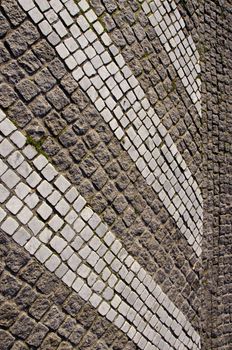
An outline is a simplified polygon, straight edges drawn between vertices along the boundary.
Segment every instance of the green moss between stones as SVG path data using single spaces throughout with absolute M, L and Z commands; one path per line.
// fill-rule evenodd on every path
M 48 157 L 48 156 L 44 150 L 43 151 L 42 146 L 45 140 L 45 138 L 42 138 L 39 140 L 38 141 L 33 138 L 32 136 L 28 135 L 26 135 L 26 143 L 33 146 L 36 150 L 38 153 L 44 155 L 47 159 Z

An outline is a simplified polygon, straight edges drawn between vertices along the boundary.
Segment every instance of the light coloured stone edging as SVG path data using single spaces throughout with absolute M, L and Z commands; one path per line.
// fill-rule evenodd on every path
M 162 43 L 185 88 L 196 108 L 201 118 L 201 81 L 199 77 L 201 70 L 199 62 L 199 54 L 191 35 L 187 37 L 184 33 L 185 24 L 177 7 L 173 0 L 147 0 L 142 3 L 142 7 L 150 22 L 154 28 Z
M 101 220 L 99 216 L 88 207 L 85 200 L 64 176 L 59 174 L 43 155 L 37 153 L 34 147 L 26 144 L 26 139 L 4 113 L 0 111 L 0 176 L 1 180 L 0 189 L 0 228 L 40 261 L 48 270 L 52 272 L 66 284 L 71 287 L 85 300 L 90 302 L 100 313 L 119 328 L 142 349 L 148 350 L 153 349 L 200 349 L 200 337 L 183 314 L 171 301 L 159 286 L 131 255 L 123 248 L 122 244 Z
M 55 48 L 60 57 L 71 71 L 74 78 L 82 89 L 86 92 L 96 108 L 125 148 L 149 186 L 153 188 L 176 223 L 181 232 L 196 252 L 197 256 L 201 256 L 202 225 L 203 213 L 201 192 L 191 173 L 168 132 L 152 108 L 137 80 L 133 75 L 123 58 L 98 20 L 96 15 L 89 5 L 87 1 L 59 0 L 46 1 L 18 0 L 22 7 L 38 26 L 47 39 Z

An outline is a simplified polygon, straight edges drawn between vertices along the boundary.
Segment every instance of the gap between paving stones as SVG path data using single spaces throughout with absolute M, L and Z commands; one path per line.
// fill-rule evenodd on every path
M 115 134 L 136 164 L 148 184 L 152 186 L 170 213 L 176 221 L 179 228 L 198 255 L 201 255 L 202 215 L 202 200 L 200 191 L 185 163 L 167 132 L 152 109 L 137 81 L 131 74 L 129 68 L 125 66 L 125 62 L 115 46 L 111 44 L 110 38 L 103 30 L 95 15 L 86 2 L 80 2 L 80 8 L 71 1 L 64 5 L 68 8 L 62 7 L 49 10 L 57 12 L 49 27 L 49 33 L 40 28 L 42 32 L 55 47 L 59 55 L 73 72 L 73 76 L 79 83 L 81 87 L 88 95 L 96 107 Z M 25 8 L 36 24 L 38 20 L 32 15 L 32 11 L 40 12 L 42 16 L 38 22 L 47 23 L 42 14 L 32 1 L 30 10 Z M 79 16 L 77 22 L 79 29 L 69 14 L 76 16 L 80 9 L 84 15 Z M 98 39 L 99 34 L 104 45 L 108 46 L 110 54 L 106 51 Z M 65 28 L 71 26 L 72 37 L 65 39 L 69 31 Z M 143 124 L 145 119 L 150 128 L 148 130 Z M 117 88 L 117 79 L 120 84 L 121 90 Z M 113 93 L 113 98 L 109 96 L 110 88 Z M 85 63 L 87 57 L 92 61 Z M 62 17 L 62 21 L 58 19 L 58 15 Z M 78 64 L 83 66 L 83 70 L 80 66 L 76 68 Z M 97 68 L 100 76 L 96 75 Z M 72 3 L 72 10 L 68 9 Z M 57 43 L 53 41 L 55 35 Z M 110 59 L 114 55 L 114 62 Z M 102 82 L 107 79 L 106 85 Z M 114 100 L 120 101 L 118 105 Z M 63 27 L 60 33 L 61 23 Z M 97 50 L 98 55 L 94 56 Z M 80 32 L 85 31 L 85 35 Z M 60 42 L 64 38 L 64 43 Z M 115 80 L 110 75 L 115 76 Z M 104 103 L 102 97 L 106 99 Z M 135 117 L 137 112 L 139 117 Z M 100 64 L 99 57 L 101 53 Z M 66 27 L 62 23 L 65 22 Z
M 0 212 L 1 228 L 17 242 L 43 263 L 48 270 L 52 271 L 83 298 L 91 303 L 103 315 L 123 331 L 142 349 L 155 349 L 154 345 L 161 349 L 165 347 L 178 349 L 182 346 L 189 349 L 199 349 L 199 336 L 184 316 L 175 306 L 146 272 L 125 250 L 122 245 L 101 221 L 99 217 L 90 208 L 85 205 L 85 201 L 64 177 L 58 173 L 43 155 L 38 155 L 35 149 L 31 146 L 25 146 L 27 140 L 6 117 L 1 113 L 0 129 L 2 133 L 0 151 L 3 161 L 1 161 L 1 199 L 3 208 Z M 53 211 L 54 206 L 57 213 Z M 167 329 L 171 327 L 172 332 Z

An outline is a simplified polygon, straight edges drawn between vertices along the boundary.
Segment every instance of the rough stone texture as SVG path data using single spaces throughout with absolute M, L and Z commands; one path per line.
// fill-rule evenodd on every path
M 136 350 L 137 348 L 125 335 L 108 321 L 99 315 L 97 311 L 74 293 L 66 286 L 32 258 L 20 247 L 4 234 L 0 231 L 0 253 L 2 268 L 0 274 L 1 287 L 0 330 L 0 350 L 6 350 L 10 349 L 17 350 L 39 349 L 43 350 L 60 349 L 88 349 L 91 345 L 91 349 L 121 349 Z M 12 256 L 17 252 L 20 258 L 12 260 Z M 2 287 L 7 284 L 8 287 Z
M 85 198 L 91 207 L 108 223 L 112 230 L 123 242 L 126 248 L 153 277 L 162 287 L 172 300 L 183 312 L 196 329 L 199 329 L 200 278 L 201 265 L 192 249 L 180 233 L 174 221 L 154 192 L 150 189 L 109 128 L 80 89 L 76 87 L 71 76 L 56 56 L 54 50 L 45 40 L 41 39 L 31 44 L 27 51 L 23 51 L 17 54 L 17 63 L 24 73 L 24 77 L 14 86 L 9 80 L 8 76 L 4 75 L 5 83 L 18 94 L 18 100 L 11 104 L 6 113 L 35 140 L 40 142 L 43 151 L 47 153 L 58 170 L 63 171 Z M 25 28 L 28 24 L 28 19 L 18 27 L 8 32 L 3 41 L 8 49 L 8 40 L 15 32 L 22 42 L 26 39 Z M 160 116 L 164 107 L 162 103 L 159 108 L 154 105 Z M 27 95 L 27 85 L 32 87 L 31 96 Z M 32 62 L 27 62 L 27 54 L 33 57 Z M 173 134 L 178 130 L 177 126 L 172 126 Z M 175 98 L 179 99 L 176 91 Z M 34 28 L 32 32 L 37 33 Z M 46 65 L 46 72 L 43 66 Z
M 203 329 L 204 349 L 214 349 L 227 350 L 231 348 L 232 340 L 231 311 L 231 284 L 232 280 L 231 261 L 232 257 L 231 252 L 231 129 L 231 113 L 232 109 L 231 94 L 232 75 L 231 64 L 232 51 L 231 30 L 231 4 L 227 1 L 220 2 L 220 7 L 217 2 L 206 1 L 204 8 L 204 22 L 202 26 L 202 39 L 203 37 L 202 49 L 204 53 L 203 78 L 204 84 L 203 88 L 204 110 L 203 118 L 205 134 L 204 138 L 205 172 L 208 175 L 204 184 L 205 210 L 205 239 L 203 261 L 204 265 L 204 276 L 203 315 Z
M 150 101 L 166 126 L 203 191 L 205 203 L 205 237 L 203 253 L 203 288 L 200 289 L 201 266 L 178 232 L 173 221 L 154 193 L 150 191 L 130 160 L 92 106 L 76 85 L 45 39 L 39 38 L 38 33 L 14 0 L 1 2 L 0 29 L 0 57 L 1 67 L 0 104 L 12 120 L 35 139 L 41 141 L 43 149 L 58 168 L 65 172 L 91 205 L 111 227 L 115 234 L 123 240 L 128 249 L 152 275 L 192 322 L 197 329 L 202 328 L 203 349 L 231 350 L 232 339 L 231 310 L 231 180 L 231 95 L 231 4 L 227 1 L 214 2 L 180 1 L 178 7 L 186 23 L 186 31 L 198 42 L 200 33 L 200 48 L 202 54 L 204 111 L 203 115 L 204 173 L 201 172 L 201 123 L 195 110 L 153 29 L 149 24 L 137 1 L 91 1 L 91 5 L 102 19 L 104 26 L 117 46 L 122 48 L 123 55 L 148 95 Z M 1 272 L 0 349 L 89 349 L 135 349 L 134 345 L 93 310 L 88 311 L 79 298 L 65 287 L 8 239 L 1 235 Z M 26 87 L 30 84 L 34 93 L 28 95 Z M 58 319 L 50 319 L 49 315 L 54 314 L 54 309 Z M 202 315 L 197 314 L 201 303 Z M 26 80 L 28 85 L 22 84 Z
M 147 95 L 151 104 L 159 116 L 161 120 L 171 135 L 174 141 L 189 167 L 192 174 L 200 186 L 202 182 L 202 173 L 201 169 L 202 159 L 201 150 L 202 146 L 201 137 L 201 121 L 198 113 L 194 105 L 190 99 L 169 58 L 158 36 L 138 2 L 129 0 L 121 1 L 108 1 L 91 1 L 92 7 L 97 13 L 100 6 L 104 12 L 101 17 L 101 21 L 115 45 L 121 48 L 123 57 L 140 83 Z M 185 7 L 179 6 L 181 13 L 186 24 L 186 32 L 187 36 L 191 33 L 197 45 L 199 38 L 198 29 L 200 12 L 198 2 L 194 1 L 184 1 Z

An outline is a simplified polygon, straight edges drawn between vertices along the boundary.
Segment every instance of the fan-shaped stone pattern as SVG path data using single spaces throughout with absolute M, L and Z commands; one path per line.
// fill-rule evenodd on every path
M 178 226 L 199 257 L 201 250 L 200 246 L 202 225 L 202 200 L 200 191 L 190 172 L 169 135 L 150 105 L 138 83 L 115 46 L 112 45 L 109 36 L 105 33 L 96 16 L 86 2 L 81 1 L 79 7 L 75 3 L 70 11 L 67 4 L 56 8 L 57 15 L 56 20 L 51 23 L 49 32 L 43 32 L 43 24 L 46 19 L 41 22 L 40 29 L 50 42 L 55 45 L 58 53 L 72 71 L 74 79 L 79 82 L 81 87 L 88 95 L 98 110 L 114 132 L 116 137 L 122 141 L 124 147 L 139 169 L 149 185 L 151 185 L 176 221 Z M 68 33 L 68 27 L 60 33 L 57 27 L 63 26 L 61 19 L 65 22 L 67 27 L 71 26 L 70 32 L 71 36 L 62 42 L 61 41 Z M 70 15 L 75 7 L 75 15 L 82 11 L 85 15 L 78 15 L 76 25 Z M 111 59 L 109 53 L 105 50 L 103 44 L 114 57 L 115 62 Z M 55 44 L 52 39 L 55 34 L 58 39 Z M 36 6 L 31 2 L 31 10 Z M 29 11 L 23 4 L 25 10 Z M 118 81 L 120 88 L 116 85 Z M 101 43 L 98 38 L 101 37 Z M 82 69 L 81 64 L 84 64 Z
M 49 271 L 53 272 L 69 286 L 73 288 L 83 299 L 90 302 L 99 312 L 123 331 L 142 349 L 151 349 L 155 346 L 179 349 L 182 344 L 189 349 L 199 349 L 199 336 L 194 330 L 184 316 L 175 306 L 134 258 L 128 254 L 120 242 L 109 230 L 107 225 L 103 224 L 99 216 L 86 206 L 86 202 L 83 198 L 64 176 L 58 174 L 54 168 L 43 155 L 38 155 L 35 149 L 30 146 L 25 146 L 26 139 L 2 113 L 1 117 L 0 130 L 3 136 L 0 143 L 1 164 L 1 176 L 2 184 L 0 189 L 2 194 L 1 223 L 1 229 L 38 259 Z M 174 334 L 169 331 L 170 326 Z
M 93 0 L 89 3 L 96 12 L 102 24 L 116 46 L 120 48 L 120 51 L 128 65 L 144 90 L 151 104 L 157 113 L 173 139 L 178 149 L 183 156 L 194 178 L 200 187 L 202 183 L 202 173 L 201 171 L 202 159 L 201 151 L 202 147 L 201 132 L 202 126 L 201 119 L 194 103 L 193 103 L 175 69 L 161 41 L 159 36 L 151 24 L 143 8 L 138 2 L 126 0 L 124 2 L 113 0 L 109 3 L 108 1 Z M 185 7 L 193 14 L 194 24 L 197 28 L 192 29 L 193 23 L 182 9 L 182 6 L 177 6 L 186 25 L 183 30 L 187 38 L 192 35 L 197 46 L 199 41 L 197 33 L 199 30 L 199 20 L 197 15 L 199 4 L 188 2 Z
M 45 40 L 37 39 L 35 43 L 30 45 L 30 50 L 21 54 L 17 59 L 17 65 L 10 56 L 11 50 L 6 41 L 12 33 L 22 41 L 27 41 L 27 25 L 30 33 L 37 33 L 31 22 L 27 19 L 21 31 L 21 25 L 16 28 L 12 28 L 3 39 L 4 55 L 5 64 L 1 67 L 4 72 L 4 86 L 8 86 L 9 91 L 14 90 L 16 99 L 12 101 L 7 113 L 22 127 L 31 135 L 28 139 L 31 143 L 31 136 L 36 140 L 35 144 L 40 147 L 48 153 L 58 168 L 64 172 L 77 187 L 92 208 L 98 212 L 110 225 L 112 230 L 123 242 L 127 249 L 153 277 L 191 322 L 195 328 L 199 329 L 199 278 L 200 264 L 196 259 L 191 248 L 180 234 L 173 220 L 168 214 L 155 194 L 144 181 L 129 158 L 119 145 L 112 133 L 93 107 L 86 96 L 77 88 L 75 82 L 59 60 L 55 56 L 54 51 Z M 19 72 L 17 80 L 30 79 L 39 87 L 40 91 L 36 97 L 32 97 L 29 104 L 25 105 L 25 101 L 11 78 L 10 69 L 13 64 L 15 68 L 12 72 Z M 52 91 L 60 96 L 66 101 L 72 101 L 71 106 L 67 105 L 63 110 L 59 110 L 52 106 L 51 102 L 54 98 Z M 4 16 L 13 21 L 8 10 L 15 4 L 13 0 L 8 6 Z M 43 105 L 47 106 L 41 115 L 40 109 Z M 6 1 L 1 3 L 6 9 Z M 72 124 L 66 129 L 67 122 Z M 76 144 L 74 134 L 78 140 Z M 47 70 L 43 67 L 45 63 Z

